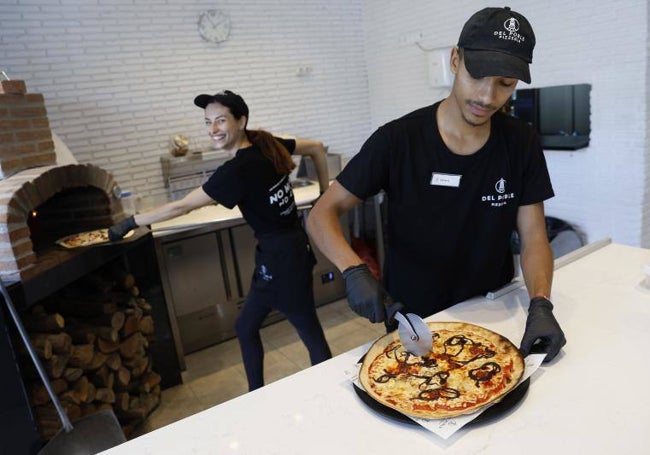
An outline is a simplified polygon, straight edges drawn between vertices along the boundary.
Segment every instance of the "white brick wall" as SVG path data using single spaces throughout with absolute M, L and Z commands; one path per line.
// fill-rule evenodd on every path
M 547 151 L 546 156 L 556 194 L 546 205 L 547 214 L 565 219 L 575 225 L 589 242 L 608 237 L 619 243 L 650 247 L 650 215 L 648 205 L 650 166 L 647 159 L 647 82 L 648 8 L 646 0 L 616 0 L 603 4 L 585 0 L 518 0 L 508 2 L 513 9 L 522 13 L 530 20 L 536 33 L 537 41 L 532 68 L 532 87 L 579 83 L 591 83 L 592 138 L 590 147 L 575 152 Z M 455 45 L 463 24 L 472 13 L 488 5 L 484 1 L 470 0 L 409 1 L 405 0 L 365 0 L 364 8 L 372 128 L 413 109 L 443 98 L 447 91 L 428 87 L 426 77 L 426 55 L 415 45 L 401 44 L 400 37 L 413 32 L 422 32 L 422 43 L 426 48 Z
M 273 132 L 321 139 L 334 152 L 354 154 L 370 131 L 366 65 L 364 59 L 361 3 L 357 0 L 332 0 L 325 2 L 298 0 L 232 0 L 219 2 L 188 0 L 15 0 L 0 3 L 0 67 L 13 78 L 25 80 L 29 91 L 44 93 L 51 124 L 80 162 L 92 163 L 112 172 L 123 188 L 153 196 L 164 192 L 159 157 L 168 151 L 169 136 L 186 133 L 196 147 L 208 145 L 201 112 L 192 102 L 195 95 L 227 88 L 242 93 L 251 109 L 250 127 L 263 127 Z M 196 24 L 199 12 L 212 8 L 222 9 L 230 15 L 232 24 L 230 39 L 217 45 L 204 42 L 197 33 Z M 297 68 L 311 66 L 311 74 L 296 76 Z
M 251 107 L 251 126 L 323 140 L 334 151 L 353 155 L 374 127 L 446 95 L 448 90 L 428 87 L 425 52 L 400 38 L 419 31 L 423 47 L 453 46 L 466 18 L 487 3 L 477 0 L 281 0 L 229 0 L 216 3 L 194 0 L 14 0 L 0 4 L 0 67 L 16 79 L 24 79 L 30 91 L 44 93 L 52 125 L 80 162 L 91 162 L 113 172 L 122 186 L 148 196 L 163 193 L 159 156 L 167 151 L 169 135 L 181 133 L 188 135 L 196 146 L 206 145 L 201 116 L 191 101 L 195 94 L 229 88 L 242 93 Z M 589 82 L 592 86 L 592 140 L 589 148 L 574 152 L 546 151 L 556 195 L 547 205 L 547 214 L 569 220 L 590 242 L 608 236 L 617 242 L 650 247 L 650 196 L 647 128 L 647 84 L 648 6 L 644 0 L 613 0 L 605 6 L 586 0 L 515 0 L 509 5 L 531 19 L 538 39 L 532 71 L 533 87 Z M 205 43 L 197 36 L 196 21 L 200 10 L 218 7 L 230 13 L 233 25 L 230 40 L 217 46 Z M 294 74 L 299 66 L 311 66 L 313 72 L 304 78 Z

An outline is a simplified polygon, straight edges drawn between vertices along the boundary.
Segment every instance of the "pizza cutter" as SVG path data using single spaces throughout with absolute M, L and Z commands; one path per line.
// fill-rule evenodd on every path
M 422 318 L 413 313 L 402 314 L 399 310 L 403 308 L 402 303 L 395 303 L 387 309 L 387 316 L 389 321 L 395 319 L 398 323 L 398 334 L 403 345 L 407 351 L 417 356 L 422 356 L 431 352 L 433 345 L 433 339 L 429 328 Z

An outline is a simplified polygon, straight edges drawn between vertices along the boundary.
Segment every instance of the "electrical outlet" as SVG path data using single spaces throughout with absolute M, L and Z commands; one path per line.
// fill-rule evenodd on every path
M 428 77 L 429 85 L 434 88 L 447 87 L 451 87 L 453 79 L 453 74 L 450 69 L 449 62 L 451 48 L 438 48 L 427 52 L 428 64 Z
M 423 37 L 423 35 L 421 31 L 416 31 L 412 32 L 406 33 L 400 36 L 400 42 L 403 44 L 414 44 L 420 41 Z

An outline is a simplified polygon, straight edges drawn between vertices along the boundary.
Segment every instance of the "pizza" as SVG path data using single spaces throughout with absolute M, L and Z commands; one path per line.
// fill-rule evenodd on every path
M 485 328 L 473 324 L 460 322 L 427 322 L 433 338 L 433 348 L 431 353 L 424 356 L 415 356 L 404 349 L 395 330 L 376 341 L 364 357 L 359 374 L 359 381 L 370 396 L 382 404 L 409 416 L 433 419 L 445 418 L 472 413 L 491 403 L 498 401 L 516 386 L 524 371 L 524 361 L 518 349 L 506 338 Z
M 75 248 L 99 244 L 109 242 L 108 229 L 104 228 L 91 231 L 88 231 L 70 235 L 58 240 L 56 243 L 66 248 Z M 133 235 L 135 231 L 131 230 L 123 238 L 127 238 Z

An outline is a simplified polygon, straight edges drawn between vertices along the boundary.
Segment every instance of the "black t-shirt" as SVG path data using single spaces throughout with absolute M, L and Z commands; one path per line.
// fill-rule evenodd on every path
M 352 158 L 336 179 L 348 190 L 362 200 L 384 189 L 388 200 L 388 243 L 384 273 L 384 284 L 394 300 L 402 302 L 406 310 L 427 316 L 459 302 L 494 289 L 510 281 L 514 273 L 510 241 L 515 226 L 518 207 L 542 201 L 554 196 L 542 149 L 534 130 L 523 121 L 497 113 L 492 118 L 490 136 L 486 144 L 473 155 L 463 156 L 452 153 L 445 145 L 437 129 L 436 114 L 439 102 L 408 114 L 381 127 L 367 140 L 358 154 Z
M 243 216 L 258 236 L 284 230 L 299 225 L 296 206 L 292 189 L 288 175 L 281 175 L 276 172 L 272 163 L 255 144 L 237 151 L 235 157 L 220 166 L 202 187 L 209 196 L 219 203 L 229 208 L 239 206 Z M 277 138 L 292 155 L 296 145 L 295 140 Z

